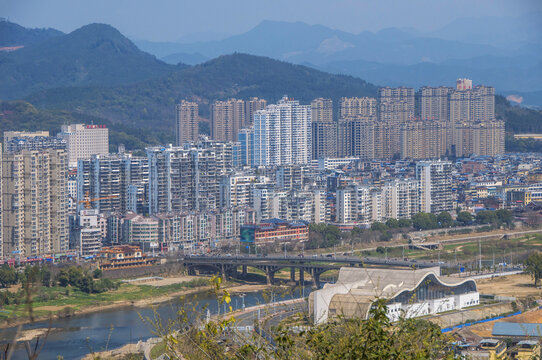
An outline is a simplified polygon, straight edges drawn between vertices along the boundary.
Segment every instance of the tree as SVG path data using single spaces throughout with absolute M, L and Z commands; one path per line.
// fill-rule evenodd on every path
M 453 225 L 453 220 L 451 216 L 448 212 L 442 212 L 438 214 L 437 219 L 438 224 L 443 228 L 449 227 Z
M 97 279 L 101 278 L 103 273 L 101 269 L 98 268 L 93 271 L 93 278 L 95 279 Z
M 398 220 L 398 227 L 401 228 L 408 228 L 412 226 L 412 221 L 409 219 L 403 218 Z
M 414 228 L 418 230 L 423 230 L 434 229 L 438 227 L 437 218 L 434 214 L 420 212 L 420 213 L 415 214 L 412 218 L 412 223 Z
M 471 224 L 473 219 L 472 215 L 468 212 L 466 211 L 462 211 L 458 213 L 456 221 L 457 220 L 461 225 L 465 226 Z
M 476 215 L 476 222 L 479 224 L 495 224 L 497 223 L 497 219 L 496 215 L 494 211 L 486 210 L 480 210 Z
M 399 226 L 399 223 L 397 219 L 393 218 L 391 218 L 387 220 L 385 224 L 386 224 L 387 227 L 391 229 L 400 227 Z
M 93 278 L 92 277 L 87 275 L 88 276 L 83 276 L 80 282 L 80 284 L 79 289 L 83 292 L 88 293 L 92 293 L 94 288 Z
M 5 264 L 0 267 L 0 286 L 3 288 L 13 285 L 17 283 L 18 279 L 17 273 L 14 268 L 6 264 Z
M 69 285 L 70 279 L 68 274 L 66 270 L 65 269 L 61 269 L 58 274 L 56 278 L 56 279 L 58 282 L 59 286 L 63 287 L 67 287 Z
M 373 222 L 371 226 L 371 230 L 378 231 L 384 231 L 388 230 L 388 226 L 385 224 L 381 222 L 375 221 L 377 222 Z
M 504 209 L 500 209 L 496 211 L 495 212 L 496 218 L 497 218 L 499 222 L 505 224 L 509 226 L 513 224 L 513 216 L 511 211 Z
M 542 254 L 538 253 L 534 253 L 529 256 L 525 262 L 525 268 L 526 272 L 530 274 L 534 281 L 534 285 L 537 286 L 538 282 L 538 280 L 542 278 Z

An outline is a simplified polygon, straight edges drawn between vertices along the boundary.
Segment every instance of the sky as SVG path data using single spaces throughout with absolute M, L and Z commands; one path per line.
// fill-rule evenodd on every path
M 309 24 L 319 24 L 349 32 L 374 31 L 389 27 L 412 28 L 424 32 L 434 31 L 458 18 L 491 16 L 500 17 L 516 17 L 542 10 L 542 0 L 318 0 L 0 0 L 0 16 L 26 27 L 51 27 L 66 32 L 70 32 L 84 25 L 95 22 L 110 24 L 132 38 L 156 41 L 179 41 L 208 40 L 245 32 L 264 20 L 293 21 L 302 21 Z

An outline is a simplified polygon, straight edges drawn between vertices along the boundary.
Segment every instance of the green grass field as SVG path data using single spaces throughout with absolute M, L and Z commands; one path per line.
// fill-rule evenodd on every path
M 117 290 L 113 290 L 98 294 L 88 294 L 73 288 L 68 288 L 56 286 L 52 287 L 40 287 L 32 303 L 35 316 L 40 317 L 63 312 L 80 310 L 91 306 L 106 305 L 121 301 L 135 301 L 145 299 L 150 299 L 183 290 L 209 285 L 209 281 L 205 278 L 191 280 L 187 282 L 158 287 L 149 285 L 137 285 L 122 283 Z M 17 318 L 26 317 L 28 313 L 26 305 L 24 304 L 3 305 L 0 314 L 0 321 Z M 44 307 L 49 307 L 49 309 L 39 309 Z M 68 306 L 69 310 L 64 309 Z M 60 309 L 52 309 L 56 307 Z

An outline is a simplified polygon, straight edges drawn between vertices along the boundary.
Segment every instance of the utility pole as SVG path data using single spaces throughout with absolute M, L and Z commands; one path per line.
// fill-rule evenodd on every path
M 495 252 L 493 249 L 493 267 L 492 265 L 493 269 L 493 273 L 495 270 Z
M 479 272 L 481 272 L 482 264 L 481 246 L 481 241 L 479 238 Z

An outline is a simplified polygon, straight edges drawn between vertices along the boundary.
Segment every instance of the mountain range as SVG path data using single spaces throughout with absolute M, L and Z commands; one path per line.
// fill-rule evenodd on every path
M 200 106 L 200 117 L 208 118 L 210 104 L 215 100 L 233 97 L 244 99 L 255 96 L 274 102 L 286 94 L 306 103 L 317 97 L 332 98 L 336 109 L 340 96 L 376 96 L 379 87 L 357 77 L 324 72 L 327 65 L 298 65 L 268 57 L 237 53 L 223 55 L 194 66 L 168 64 L 141 50 L 112 26 L 100 24 L 90 24 L 67 34 L 48 31 L 39 41 L 24 43 L 24 47 L 14 51 L 0 53 L 0 98 L 4 100 L 0 114 L 0 130 L 35 129 L 45 125 L 49 128 L 68 122 L 82 121 L 105 122 L 112 130 L 112 144 L 119 142 L 127 144 L 127 149 L 140 148 L 144 145 L 172 142 L 176 104 L 181 99 L 196 101 Z M 514 132 L 529 131 L 542 133 L 542 112 L 511 107 L 504 98 L 498 97 L 497 115 L 507 122 L 507 129 Z M 332 63 L 334 72 L 344 73 L 347 65 L 371 79 L 380 62 L 345 61 Z M 478 59 L 462 59 L 463 67 L 489 72 L 482 63 L 495 62 L 495 67 L 512 65 L 514 60 L 507 57 L 492 57 L 488 60 L 482 56 Z M 0 45 L 21 46 L 23 39 L 36 38 L 33 33 L 44 33 L 39 29 L 27 29 L 22 37 L 3 40 Z M 456 77 L 451 69 L 447 76 L 435 70 L 432 74 L 437 85 L 446 84 L 446 76 Z M 400 71 L 404 66 L 412 74 L 411 81 L 417 81 L 416 74 L 422 74 L 424 69 L 414 71 L 415 65 L 392 65 Z M 388 73 L 389 85 L 402 85 L 393 81 L 397 73 Z M 315 27 L 316 31 L 327 32 L 325 28 Z M 295 45 L 285 44 L 286 48 L 293 49 Z M 377 36 L 392 36 L 384 32 Z M 207 131 L 202 121 L 202 132 Z M 536 62 L 525 65 L 527 69 Z M 5 101 L 17 99 L 25 101 Z
M 107 85 L 114 85 L 132 83 L 166 74 L 184 66 L 176 66 L 167 64 L 140 50 L 117 30 L 109 25 L 99 24 L 90 24 L 68 34 L 59 34 L 55 32 L 48 36 L 43 36 L 42 39 L 15 51 L 0 53 L 0 98 L 19 98 L 34 92 L 53 87 L 68 86 Z M 0 45 L 9 44 L 17 45 L 21 43 L 15 39 L 5 39 Z M 6 28 L 6 24 L 13 23 L 0 22 Z M 41 30 L 33 30 L 34 34 Z
M 333 29 L 320 25 L 310 25 L 300 22 L 265 21 L 245 33 L 228 37 L 217 41 L 202 41 L 185 44 L 135 41 L 140 48 L 156 55 L 166 62 L 173 64 L 181 62 L 193 65 L 221 55 L 240 52 L 269 57 L 316 68 L 324 71 L 361 77 L 379 85 L 400 85 L 414 87 L 426 85 L 452 85 L 457 77 L 470 77 L 477 83 L 493 85 L 500 92 L 507 95 L 523 93 L 530 100 L 532 105 L 542 105 L 542 97 L 536 93 L 542 90 L 542 39 L 537 18 L 542 12 L 518 18 L 468 18 L 460 19 L 433 32 L 423 33 L 409 29 L 388 28 L 374 33 L 366 31 L 356 34 Z

